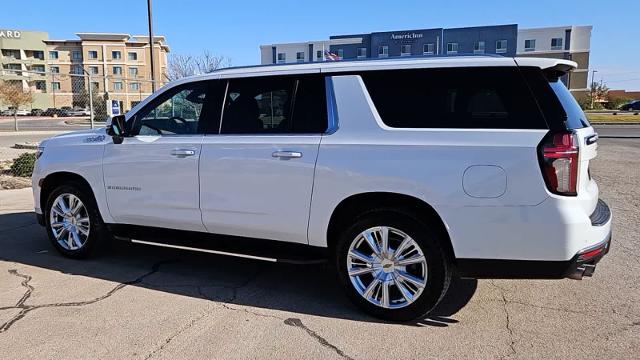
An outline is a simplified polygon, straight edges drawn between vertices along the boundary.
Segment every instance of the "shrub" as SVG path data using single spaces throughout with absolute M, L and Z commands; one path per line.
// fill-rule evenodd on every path
M 25 153 L 14 159 L 13 163 L 10 168 L 11 174 L 18 177 L 31 177 L 36 159 L 36 153 Z

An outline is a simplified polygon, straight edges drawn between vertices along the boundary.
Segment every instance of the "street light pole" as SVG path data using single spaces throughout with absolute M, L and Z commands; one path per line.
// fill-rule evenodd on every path
M 93 94 L 91 73 L 89 73 L 83 66 L 81 67 L 84 73 L 88 75 L 89 98 L 90 112 L 90 128 L 93 129 L 94 127 L 94 113 L 93 98 Z
M 592 70 L 591 89 L 590 88 L 591 96 L 591 110 L 595 109 L 594 108 L 594 99 L 595 93 L 594 95 L 595 85 L 595 72 L 596 74 L 597 70 Z
M 154 50 L 153 30 L 152 11 L 152 0 L 147 0 L 148 10 L 148 22 L 149 34 L 150 56 L 151 78 L 152 92 L 155 92 L 156 89 L 155 78 Z

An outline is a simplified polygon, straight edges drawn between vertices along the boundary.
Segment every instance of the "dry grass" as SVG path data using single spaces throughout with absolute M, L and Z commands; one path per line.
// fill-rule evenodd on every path
M 590 122 L 609 123 L 619 123 L 640 122 L 640 115 L 633 115 L 633 113 L 618 113 L 616 116 L 611 113 L 586 113 L 587 117 Z

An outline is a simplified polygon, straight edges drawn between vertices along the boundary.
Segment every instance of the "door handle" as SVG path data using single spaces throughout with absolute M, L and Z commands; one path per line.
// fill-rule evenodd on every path
M 174 156 L 184 158 L 182 157 L 194 156 L 196 153 L 196 151 L 192 149 L 174 149 L 171 151 L 171 155 Z
M 304 155 L 300 152 L 296 151 L 277 151 L 272 153 L 272 157 L 276 158 L 285 159 L 300 158 Z

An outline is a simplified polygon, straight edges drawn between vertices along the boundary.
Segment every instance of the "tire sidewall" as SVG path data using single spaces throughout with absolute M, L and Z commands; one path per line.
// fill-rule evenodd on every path
M 104 226 L 95 201 L 90 191 L 80 184 L 76 183 L 68 183 L 57 187 L 48 195 L 44 217 L 47 234 L 52 244 L 56 249 L 60 253 L 67 257 L 80 259 L 88 257 L 93 254 L 99 244 L 105 242 L 103 234 L 104 232 Z M 51 207 L 58 196 L 65 193 L 72 194 L 80 199 L 87 211 L 89 217 L 90 225 L 89 237 L 83 247 L 77 250 L 67 250 L 59 244 L 51 229 L 50 220 Z
M 358 306 L 368 313 L 376 317 L 392 321 L 409 321 L 425 315 L 436 306 L 446 292 L 451 276 L 451 270 L 444 252 L 440 243 L 440 239 L 436 231 L 432 230 L 429 225 L 406 214 L 393 211 L 384 210 L 382 211 L 372 211 L 358 217 L 352 225 L 342 232 L 336 248 L 335 265 L 340 282 L 349 298 Z M 398 309 L 386 309 L 373 304 L 360 295 L 351 282 L 347 268 L 347 254 L 352 242 L 362 231 L 377 226 L 386 226 L 395 228 L 404 232 L 416 241 L 420 247 L 427 261 L 427 284 L 418 299 L 408 306 Z

